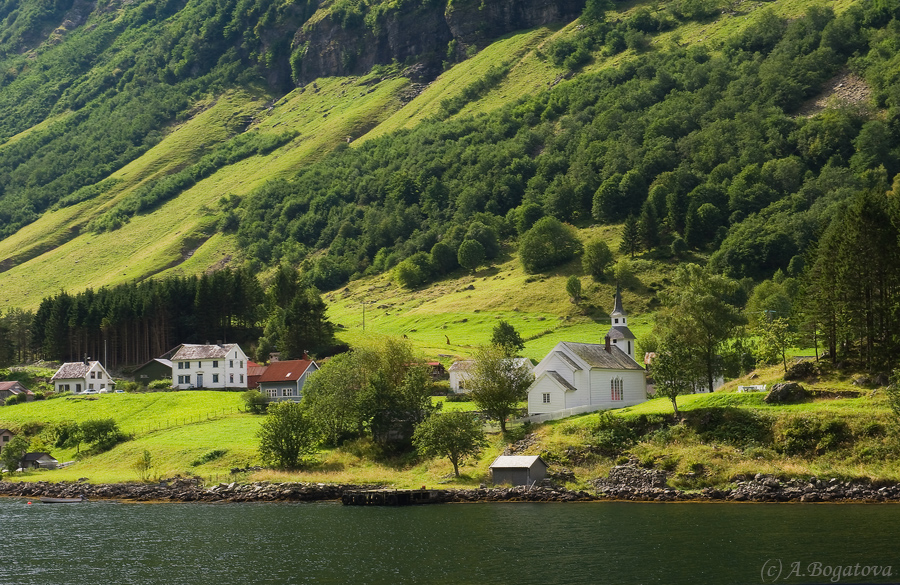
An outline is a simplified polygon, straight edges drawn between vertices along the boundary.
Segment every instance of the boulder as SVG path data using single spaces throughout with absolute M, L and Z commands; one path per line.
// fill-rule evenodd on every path
M 794 403 L 799 402 L 806 398 L 808 394 L 804 387 L 795 382 L 786 382 L 773 385 L 773 387 L 764 399 L 765 402 L 771 404 L 777 404 Z

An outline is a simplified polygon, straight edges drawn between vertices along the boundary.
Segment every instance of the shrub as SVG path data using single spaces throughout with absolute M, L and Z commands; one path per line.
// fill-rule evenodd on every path
M 622 453 L 634 445 L 637 441 L 637 435 L 624 419 L 606 412 L 601 412 L 593 429 L 593 435 L 591 439 L 596 451 L 601 454 L 612 457 Z
M 227 453 L 227 449 L 217 449 L 206 453 L 195 460 L 190 465 L 194 467 L 219 459 Z
M 252 389 L 244 392 L 241 395 L 245 405 L 247 412 L 254 414 L 264 414 L 267 409 L 268 403 L 265 396 L 263 396 L 259 390 Z
M 148 388 L 152 390 L 163 390 L 172 388 L 172 384 L 170 380 L 162 379 L 164 380 L 156 380 L 152 381 L 148 384 Z
M 466 393 L 451 393 L 446 396 L 445 402 L 471 402 L 471 396 Z
M 835 450 L 852 437 L 849 427 L 844 421 L 833 419 L 824 420 L 805 416 L 796 416 L 780 420 L 776 425 L 774 441 L 776 450 L 787 455 L 820 455 L 826 452 Z

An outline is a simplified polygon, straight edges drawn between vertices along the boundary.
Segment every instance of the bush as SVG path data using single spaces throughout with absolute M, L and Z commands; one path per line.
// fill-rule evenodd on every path
M 8 397 L 4 402 L 4 406 L 10 406 L 22 403 L 26 401 L 26 398 L 24 394 L 15 394 Z
M 454 403 L 461 402 L 472 402 L 471 396 L 467 393 L 451 393 L 446 396 L 445 401 Z
M 259 390 L 251 389 L 242 393 L 242 397 L 247 412 L 254 414 L 264 414 L 267 409 L 268 403 L 265 396 L 263 396 Z
M 163 390 L 172 388 L 171 380 L 162 379 L 164 380 L 156 380 L 152 381 L 148 384 L 148 388 L 152 390 Z
M 612 457 L 617 456 L 636 444 L 638 438 L 625 419 L 603 411 L 599 416 L 597 423 L 593 430 L 592 441 L 596 451 L 604 455 Z
M 844 421 L 833 419 L 823 420 L 805 416 L 795 416 L 778 422 L 775 427 L 775 449 L 786 455 L 820 455 L 826 452 L 835 450 L 851 439 L 852 435 L 848 426 Z
M 218 459 L 225 455 L 228 451 L 225 449 L 217 449 L 206 453 L 192 462 L 191 466 L 195 467 Z

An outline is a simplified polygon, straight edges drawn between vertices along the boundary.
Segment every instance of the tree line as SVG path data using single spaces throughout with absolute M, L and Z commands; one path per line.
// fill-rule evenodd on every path
M 295 270 L 285 267 L 277 271 L 270 288 L 264 290 L 256 276 L 247 269 L 224 269 L 198 276 L 157 279 L 71 294 L 64 292 L 45 298 L 34 313 L 11 308 L 0 319 L 0 362 L 21 363 L 31 359 L 78 361 L 86 356 L 103 361 L 105 366 L 115 368 L 138 365 L 162 355 L 180 343 L 240 343 L 252 356 L 260 346 L 260 359 L 267 360 L 270 351 L 281 351 L 284 359 L 299 358 L 306 351 L 325 351 L 333 345 L 333 328 L 325 317 L 325 305 L 316 291 L 300 284 Z

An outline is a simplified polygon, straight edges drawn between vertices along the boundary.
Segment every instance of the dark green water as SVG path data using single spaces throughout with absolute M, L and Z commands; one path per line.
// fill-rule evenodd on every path
M 900 505 L 768 505 L 600 503 L 439 505 L 404 508 L 352 508 L 333 503 L 297 504 L 123 504 L 108 502 L 63 505 L 27 504 L 25 500 L 0 499 L 0 529 L 3 535 L 0 584 L 313 583 L 396 584 L 400 583 L 619 584 L 867 583 L 900 583 Z M 858 565 L 860 577 L 833 580 L 831 567 Z M 893 577 L 861 577 L 864 567 L 892 567 Z M 781 576 L 772 568 L 781 560 Z

